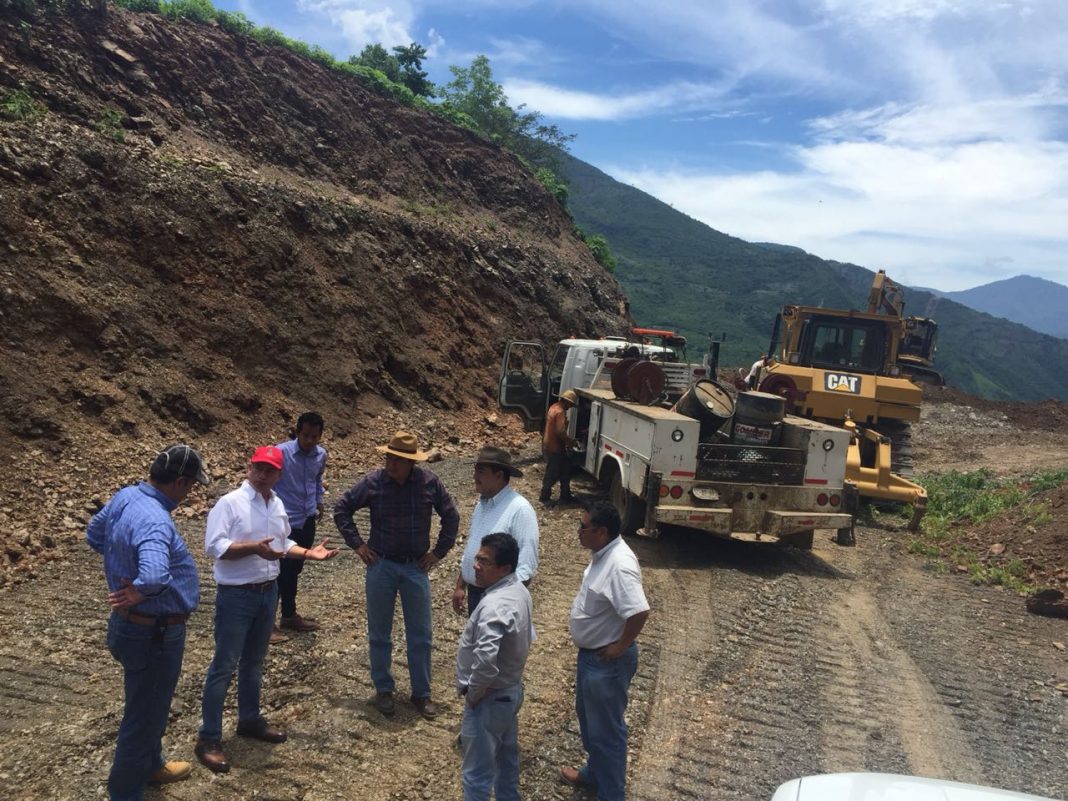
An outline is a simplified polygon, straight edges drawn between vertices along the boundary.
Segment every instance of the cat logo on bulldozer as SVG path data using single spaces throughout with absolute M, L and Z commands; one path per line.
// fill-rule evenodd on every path
M 825 375 L 825 388 L 830 391 L 845 392 L 855 394 L 860 394 L 861 380 L 860 376 L 828 372 Z

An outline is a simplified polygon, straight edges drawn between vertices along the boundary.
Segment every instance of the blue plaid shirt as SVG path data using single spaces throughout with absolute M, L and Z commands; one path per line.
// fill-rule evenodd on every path
M 382 469 L 371 471 L 335 503 L 334 520 L 347 545 L 354 550 L 364 544 L 352 517 L 357 509 L 370 507 L 371 531 L 367 545 L 379 555 L 401 558 L 420 558 L 429 550 L 432 512 L 436 510 L 441 519 L 441 529 L 432 553 L 440 559 L 444 557 L 454 544 L 458 531 L 460 517 L 452 499 L 438 476 L 429 470 L 414 466 L 408 479 L 402 486 L 398 484 Z
M 176 504 L 149 483 L 142 482 L 118 491 L 100 511 L 95 514 L 87 527 L 86 540 L 94 551 L 103 554 L 105 576 L 109 590 L 118 590 L 128 581 L 147 598 L 130 611 L 149 616 L 192 613 L 197 608 L 199 597 L 199 579 L 195 563 L 170 515 Z
M 327 452 L 323 447 L 318 445 L 309 453 L 303 452 L 295 438 L 276 445 L 283 452 L 284 462 L 282 476 L 274 487 L 274 492 L 283 501 L 292 529 L 301 529 L 309 517 L 314 519 L 323 500 L 324 492 L 322 480 L 327 458 Z

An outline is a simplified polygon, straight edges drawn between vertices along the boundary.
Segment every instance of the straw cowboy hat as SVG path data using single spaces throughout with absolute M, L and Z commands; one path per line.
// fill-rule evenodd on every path
M 524 473 L 512 464 L 511 455 L 508 451 L 500 448 L 490 446 L 486 446 L 480 450 L 475 460 L 475 465 L 489 465 L 503 470 L 513 477 L 522 477 Z
M 392 437 L 387 445 L 381 446 L 376 446 L 376 450 L 380 452 L 393 455 L 397 457 L 414 461 L 425 461 L 429 458 L 428 454 L 419 450 L 417 436 L 404 431 L 397 431 Z

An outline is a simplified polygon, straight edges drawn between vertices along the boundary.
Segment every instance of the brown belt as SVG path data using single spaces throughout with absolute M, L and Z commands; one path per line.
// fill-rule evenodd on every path
M 240 585 L 234 585 L 240 588 L 260 592 L 264 592 L 269 590 L 275 586 L 275 580 L 271 580 L 269 581 L 254 583 L 248 583 Z
M 186 622 L 190 616 L 189 614 L 183 614 L 152 616 L 144 615 L 124 610 L 115 609 L 116 614 L 134 624 L 150 626 L 156 625 L 159 620 L 165 625 L 169 626 L 182 624 Z

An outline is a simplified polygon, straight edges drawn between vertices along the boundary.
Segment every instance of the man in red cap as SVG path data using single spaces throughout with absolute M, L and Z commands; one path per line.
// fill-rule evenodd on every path
M 246 480 L 237 489 L 220 498 L 208 516 L 205 537 L 205 551 L 215 560 L 214 575 L 218 585 L 215 608 L 215 653 L 206 675 L 202 704 L 203 716 L 195 751 L 198 760 L 215 773 L 227 772 L 231 767 L 221 748 L 223 705 L 233 673 L 238 672 L 238 714 L 236 734 L 273 743 L 285 742 L 286 733 L 268 724 L 260 712 L 262 668 L 274 620 L 277 601 L 278 559 L 289 558 L 322 561 L 336 556 L 338 549 L 329 549 L 327 539 L 312 548 L 304 548 L 289 539 L 291 528 L 283 503 L 273 491 L 284 467 L 283 452 L 273 445 L 258 448 L 250 459 Z

